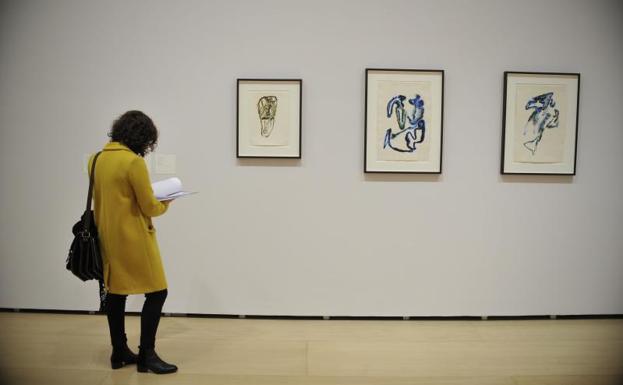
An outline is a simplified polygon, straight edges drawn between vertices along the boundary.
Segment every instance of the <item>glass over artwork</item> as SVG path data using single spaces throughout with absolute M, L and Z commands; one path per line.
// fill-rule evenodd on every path
M 440 152 L 441 148 L 443 73 L 439 71 L 397 70 L 368 70 L 367 77 L 368 83 L 366 109 L 366 172 L 440 172 Z
M 242 158 L 248 157 L 291 158 L 300 158 L 301 130 L 301 111 L 302 79 L 238 79 L 237 138 L 237 157 Z
M 502 173 L 520 173 L 573 174 L 575 163 L 575 146 L 577 127 L 577 109 L 579 86 L 579 75 L 570 74 L 522 73 L 505 73 L 505 95 L 503 158 Z

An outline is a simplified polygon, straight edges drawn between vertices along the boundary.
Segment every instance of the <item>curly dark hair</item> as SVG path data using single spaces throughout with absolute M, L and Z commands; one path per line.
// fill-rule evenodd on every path
M 113 125 L 108 135 L 112 141 L 120 142 L 125 145 L 141 157 L 154 150 L 157 144 L 158 136 L 158 131 L 153 122 L 147 115 L 140 111 L 134 110 L 126 112 L 114 121 Z

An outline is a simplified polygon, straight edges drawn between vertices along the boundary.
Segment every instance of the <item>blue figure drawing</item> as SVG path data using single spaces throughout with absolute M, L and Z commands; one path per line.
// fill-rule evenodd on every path
M 425 138 L 426 125 L 424 118 L 424 102 L 420 95 L 416 94 L 415 98 L 408 99 L 408 104 L 405 108 L 405 101 L 407 97 L 403 95 L 398 95 L 391 98 L 387 105 L 387 117 L 390 118 L 395 111 L 399 130 L 395 132 L 388 128 L 385 135 L 383 148 L 390 148 L 395 151 L 406 153 L 411 153 L 416 151 L 416 144 L 422 143 Z M 406 124 L 408 119 L 408 127 Z M 401 138 L 395 139 L 401 136 Z
M 525 110 L 534 109 L 524 127 L 523 135 L 528 136 L 529 140 L 523 143 L 524 147 L 528 149 L 533 155 L 536 153 L 538 145 L 542 138 L 545 128 L 551 129 L 559 126 L 559 110 L 555 108 L 556 103 L 553 97 L 554 93 L 553 92 L 549 92 L 534 97 L 528 101 L 525 107 Z M 530 124 L 533 128 L 531 132 L 527 131 Z

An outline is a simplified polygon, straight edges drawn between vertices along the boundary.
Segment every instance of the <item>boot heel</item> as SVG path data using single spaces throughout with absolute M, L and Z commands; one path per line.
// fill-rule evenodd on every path
M 137 364 L 137 371 L 142 373 L 146 373 L 148 372 L 148 368 L 145 366 Z
M 119 369 L 123 367 L 124 366 L 124 362 L 120 361 L 111 361 L 111 365 L 112 369 Z

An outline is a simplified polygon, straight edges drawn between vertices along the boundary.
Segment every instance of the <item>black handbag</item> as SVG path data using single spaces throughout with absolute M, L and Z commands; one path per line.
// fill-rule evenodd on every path
M 73 226 L 72 230 L 74 238 L 71 244 L 66 262 L 66 268 L 82 281 L 86 281 L 94 279 L 100 281 L 100 292 L 102 291 L 103 271 L 103 266 L 99 243 L 98 233 L 91 208 L 96 160 L 102 152 L 98 152 L 95 156 L 92 163 L 90 177 L 86 209 L 80 220 Z

